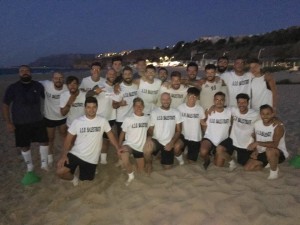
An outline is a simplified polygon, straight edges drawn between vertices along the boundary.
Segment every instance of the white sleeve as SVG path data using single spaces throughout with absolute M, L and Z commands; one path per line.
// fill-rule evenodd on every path
M 68 102 L 68 99 L 67 92 L 65 92 L 61 94 L 60 99 L 60 108 L 64 108 L 65 107 L 67 102 Z

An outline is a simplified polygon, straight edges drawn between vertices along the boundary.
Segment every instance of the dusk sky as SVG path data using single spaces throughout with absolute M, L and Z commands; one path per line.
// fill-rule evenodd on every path
M 40 57 L 56 54 L 67 53 L 90 53 L 113 52 L 146 48 L 151 48 L 155 46 L 162 47 L 175 44 L 179 41 L 189 42 L 204 36 L 216 35 L 221 36 L 230 36 L 260 34 L 300 24 L 300 0 L 209 0 L 205 1 L 199 0 L 126 0 L 87 0 L 83 1 L 67 0 L 0 0 L 0 29 L 1 33 L 0 44 L 0 67 L 24 64 L 32 62 Z

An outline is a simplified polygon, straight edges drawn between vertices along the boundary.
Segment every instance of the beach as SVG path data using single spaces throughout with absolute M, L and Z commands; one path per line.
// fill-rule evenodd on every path
M 35 143 L 32 147 L 33 160 L 35 167 L 35 172 L 42 178 L 41 182 L 28 186 L 22 186 L 21 181 L 26 171 L 26 166 L 20 154 L 15 148 L 14 135 L 7 132 L 1 113 L 0 122 L 0 164 L 2 168 L 0 172 L 0 225 L 21 225 L 25 224 L 62 225 L 68 224 L 89 225 L 108 224 L 119 225 L 199 225 L 298 225 L 300 220 L 300 169 L 295 169 L 289 165 L 288 160 L 279 165 L 279 178 L 275 180 L 267 180 L 269 168 L 258 172 L 245 172 L 240 165 L 234 172 L 229 172 L 228 168 L 218 168 L 212 165 L 205 171 L 200 160 L 194 165 L 187 165 L 179 166 L 175 159 L 175 166 L 170 170 L 163 170 L 158 161 L 154 161 L 154 169 L 150 176 L 136 174 L 136 179 L 128 186 L 124 185 L 128 175 L 125 171 L 115 165 L 117 160 L 115 150 L 111 148 L 108 154 L 108 165 L 98 165 L 98 173 L 93 181 L 80 182 L 76 188 L 69 182 L 60 180 L 55 174 L 55 167 L 46 172 L 40 169 L 38 148 Z M 286 127 L 286 141 L 290 156 L 300 155 L 300 84 L 296 85 L 278 85 L 279 104 L 278 111 L 278 116 L 284 123 Z M 18 75 L 2 75 L 0 79 L 0 96 L 2 100 L 6 87 L 18 79 Z M 274 75 L 277 80 L 291 79 L 295 82 L 300 82 L 300 73 L 281 72 Z M 60 141 L 58 139 L 55 144 L 55 162 L 59 158 L 61 149 Z M 34 80 L 50 79 L 51 74 L 33 75 Z M 84 74 L 77 74 L 81 79 Z

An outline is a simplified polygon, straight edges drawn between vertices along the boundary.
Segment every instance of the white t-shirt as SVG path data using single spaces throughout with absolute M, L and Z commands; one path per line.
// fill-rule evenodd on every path
M 126 117 L 122 125 L 122 129 L 125 133 L 125 140 L 122 145 L 127 145 L 131 147 L 133 149 L 140 152 L 143 152 L 143 148 L 146 141 L 147 136 L 147 132 L 149 125 L 149 116 L 146 115 L 142 116 L 138 116 L 133 113 L 131 117 Z
M 241 76 L 235 75 L 237 74 L 233 71 L 229 72 L 223 73 L 221 77 L 224 81 L 227 86 L 228 90 L 228 106 L 237 106 L 237 103 L 236 96 L 241 93 L 248 94 L 250 97 L 251 95 L 251 81 L 252 77 L 251 73 L 246 73 Z
M 254 125 L 256 140 L 257 141 L 262 142 L 266 142 L 273 141 L 273 137 L 276 126 L 273 126 L 273 124 L 266 126 L 264 125 L 262 120 L 258 120 Z M 277 148 L 282 151 L 285 157 L 287 158 L 289 155 L 289 154 L 286 147 L 285 138 L 285 132 L 284 134 L 280 140 L 278 145 Z M 258 146 L 257 145 L 257 149 L 259 153 L 262 153 L 266 151 L 266 147 Z
M 84 105 L 86 97 L 85 98 L 86 93 L 82 91 L 80 91 L 78 96 L 77 96 L 75 100 L 71 106 L 69 111 L 67 115 L 67 121 L 66 123 L 68 127 L 69 127 L 74 120 L 75 119 L 83 115 L 84 115 Z M 60 104 L 60 108 L 64 108 L 66 105 L 71 95 L 69 91 L 68 91 L 61 93 Z
M 102 146 L 103 136 L 103 132 L 110 132 L 111 128 L 107 120 L 101 117 L 97 116 L 93 119 L 89 119 L 85 116 L 81 116 L 73 121 L 71 125 L 68 130 L 69 134 L 76 135 L 76 139 L 73 147 L 70 152 L 82 160 L 92 164 L 97 164 L 98 162 Z
M 129 86 L 126 85 L 122 82 L 120 85 L 120 89 L 121 89 L 120 93 L 116 95 L 114 94 L 112 97 L 113 100 L 117 102 L 121 102 L 122 100 L 122 99 L 126 101 L 127 105 L 123 106 L 120 106 L 117 110 L 116 121 L 119 122 L 123 122 L 125 118 L 132 115 L 133 111 L 133 99 L 137 97 L 138 88 L 137 85 L 133 84 Z
M 95 81 L 92 80 L 91 76 L 83 78 L 79 88 L 84 90 L 87 91 L 92 90 L 97 84 L 100 88 L 105 86 L 106 79 L 104 78 L 100 78 L 100 80 L 95 82 Z
M 259 110 L 261 105 L 267 104 L 271 106 L 273 106 L 273 102 L 272 93 L 267 87 L 267 82 L 265 81 L 265 77 L 264 75 L 260 77 L 253 77 L 251 84 L 251 107 L 256 110 Z
M 188 88 L 183 85 L 181 85 L 179 89 L 167 88 L 163 86 L 162 85 L 159 91 L 158 101 L 157 102 L 157 106 L 161 106 L 160 98 L 161 94 L 165 92 L 170 94 L 172 100 L 171 102 L 171 106 L 172 108 L 176 108 L 180 105 L 185 102 L 187 94 L 187 90 Z
M 150 119 L 150 125 L 148 126 L 154 126 L 153 138 L 155 139 L 164 146 L 170 142 L 173 137 L 175 133 L 176 127 L 176 125 L 182 123 L 182 119 L 180 113 L 177 109 L 171 108 L 168 110 L 164 110 L 160 108 L 156 108 L 151 112 Z
M 253 138 L 252 135 L 254 132 L 254 124 L 259 118 L 260 120 L 260 116 L 258 112 L 252 109 L 248 109 L 248 112 L 245 114 L 241 114 L 238 108 L 234 107 L 231 107 L 232 116 L 233 122 L 230 137 L 232 139 L 233 143 L 234 146 L 240 148 L 245 149 L 247 148 L 249 144 L 253 142 Z
M 183 103 L 177 108 L 180 112 L 183 120 L 182 127 L 182 135 L 183 133 L 185 139 L 188 140 L 198 142 L 202 139 L 202 133 L 200 124 L 200 120 L 204 119 L 205 117 L 205 113 L 202 107 L 197 104 L 193 107 L 189 107 L 186 103 Z
M 114 88 L 106 83 L 104 85 L 105 88 L 103 89 L 104 91 L 99 94 L 94 96 L 97 99 L 98 103 L 97 115 L 101 116 L 101 117 L 105 118 L 110 121 L 111 120 L 115 120 L 116 118 L 116 109 L 113 108 L 112 105 L 114 93 Z
M 40 83 L 44 86 L 45 92 L 44 112 L 46 118 L 50 120 L 61 120 L 65 118 L 66 118 L 66 116 L 62 116 L 60 112 L 60 97 L 63 92 L 68 91 L 68 89 L 66 85 L 64 84 L 62 89 L 60 90 L 56 90 L 52 81 L 46 80 L 44 81 L 40 81 Z
M 161 85 L 161 80 L 154 78 L 154 82 L 153 83 L 149 83 L 140 79 L 140 82 L 138 90 L 138 97 L 142 98 L 144 102 L 145 106 L 144 111 L 145 114 L 150 114 L 153 109 L 154 109 L 157 102 L 158 97 L 158 93 Z
M 229 129 L 231 125 L 231 113 L 230 109 L 226 108 L 224 108 L 223 112 L 215 112 L 208 116 L 206 123 L 207 123 L 207 128 L 204 137 L 205 138 L 209 139 L 215 146 L 219 145 L 221 142 L 229 137 Z
M 219 81 L 210 82 L 206 81 L 201 87 L 200 98 L 200 104 L 203 108 L 204 110 L 209 109 L 213 104 L 214 106 L 214 96 L 217 92 L 222 91 L 223 91 L 222 84 L 223 81 L 220 78 Z

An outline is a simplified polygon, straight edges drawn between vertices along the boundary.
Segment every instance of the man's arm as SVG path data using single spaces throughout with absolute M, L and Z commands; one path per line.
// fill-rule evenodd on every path
M 273 108 L 275 111 L 276 112 L 277 103 L 278 101 L 277 90 L 276 83 L 271 73 L 266 73 L 265 75 L 265 79 L 267 83 L 271 90 L 272 94 L 272 100 Z
M 174 146 L 174 145 L 179 138 L 181 133 L 181 123 L 177 123 L 179 124 L 176 124 L 175 133 L 171 140 L 167 145 L 166 143 L 165 149 L 166 151 L 170 151 Z
M 115 136 L 111 130 L 108 132 L 106 132 L 107 135 L 111 143 L 115 148 L 118 152 L 122 152 L 122 150 L 119 144 L 118 143 L 118 142 Z
M 8 132 L 14 132 L 15 128 L 15 127 L 11 120 L 10 113 L 10 106 L 4 103 L 3 102 L 2 107 L 3 117 L 6 124 L 6 125 Z
M 64 142 L 62 155 L 57 164 L 57 167 L 60 168 L 64 167 L 65 162 L 66 163 L 69 163 L 67 155 L 68 153 L 72 148 L 76 138 L 76 135 L 72 135 L 72 134 L 68 132 Z
M 67 115 L 70 110 L 70 109 L 72 105 L 76 99 L 76 98 L 79 94 L 79 92 L 75 94 L 71 94 L 71 95 L 68 100 L 66 104 L 63 108 L 60 108 L 60 111 L 63 116 Z

